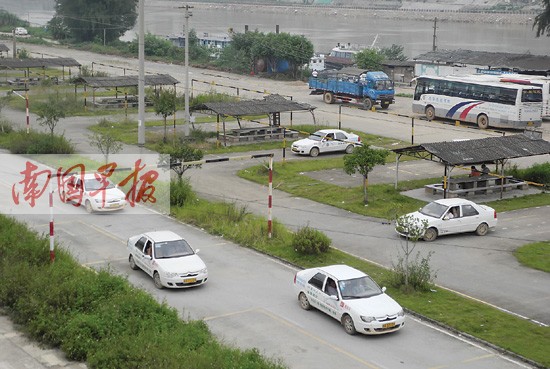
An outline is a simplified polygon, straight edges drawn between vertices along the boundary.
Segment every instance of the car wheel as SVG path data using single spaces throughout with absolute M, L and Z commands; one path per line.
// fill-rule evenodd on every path
M 342 320 L 342 324 L 346 333 L 352 335 L 354 335 L 356 332 L 355 325 L 354 327 L 353 319 L 347 314 L 343 316 Z
M 93 209 L 90 201 L 88 200 L 86 200 L 85 204 L 85 208 L 88 213 L 93 213 Z
M 311 157 L 317 157 L 319 154 L 319 148 L 315 147 L 313 147 L 310 151 L 310 153 L 309 153 Z
M 381 108 L 383 109 L 387 109 L 389 107 L 390 103 L 391 102 L 384 101 L 382 102 L 381 103 Z
M 348 145 L 345 150 L 346 154 L 350 154 L 352 153 L 354 149 L 354 145 Z
M 438 234 L 436 229 L 434 228 L 428 228 L 425 233 L 423 239 L 428 242 L 434 241 L 437 238 Z
M 305 310 L 310 310 L 311 308 L 311 306 L 307 297 L 305 293 L 301 292 L 299 295 L 299 300 L 301 308 Z
M 159 273 L 155 271 L 153 277 L 155 287 L 159 289 L 163 289 L 163 285 L 162 285 Z
M 129 256 L 129 260 L 130 268 L 133 270 L 138 270 L 139 268 L 135 262 L 135 261 L 132 255 Z
M 478 236 L 484 236 L 488 233 L 489 229 L 488 225 L 485 223 L 480 223 L 475 231 Z

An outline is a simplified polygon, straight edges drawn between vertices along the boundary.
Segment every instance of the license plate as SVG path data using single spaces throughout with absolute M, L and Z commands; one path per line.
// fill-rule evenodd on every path
M 188 279 L 184 279 L 183 282 L 184 283 L 194 283 L 196 282 L 196 278 L 186 278 Z
M 117 208 L 121 205 L 119 204 L 110 204 L 109 207 L 112 208 Z
M 389 323 L 383 324 L 383 328 L 391 328 L 395 326 L 395 323 L 391 322 L 393 323 Z

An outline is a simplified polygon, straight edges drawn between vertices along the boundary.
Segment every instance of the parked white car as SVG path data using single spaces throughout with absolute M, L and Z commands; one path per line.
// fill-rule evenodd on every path
M 317 131 L 306 138 L 294 142 L 291 147 L 292 152 L 297 154 L 308 155 L 315 157 L 322 153 L 343 151 L 349 154 L 353 152 L 355 146 L 360 145 L 361 141 L 359 136 L 353 133 L 349 133 L 342 130 L 334 129 L 326 129 Z
M 16 27 L 15 30 L 15 34 L 18 35 L 22 36 L 27 35 L 28 35 L 28 33 L 27 29 L 26 29 L 22 27 Z
M 460 198 L 452 198 L 448 199 L 441 199 L 431 202 L 416 212 L 410 213 L 404 216 L 411 219 L 409 223 L 413 222 L 419 225 L 426 221 L 426 230 L 423 236 L 424 241 L 434 241 L 438 236 L 452 234 L 468 232 L 474 232 L 480 236 L 486 235 L 489 231 L 497 225 L 497 212 L 489 206 L 477 204 L 469 200 Z M 406 218 L 399 218 L 396 223 L 396 232 L 403 236 L 407 236 L 403 229 L 400 219 Z
M 199 286 L 207 282 L 208 278 L 208 273 L 206 265 L 198 255 L 199 249 L 195 250 L 182 237 L 171 231 L 157 231 L 145 233 L 130 237 L 127 242 L 127 246 L 129 254 L 128 258 L 131 269 L 136 270 L 141 269 L 153 278 L 154 284 L 157 288 L 162 289 L 163 287 L 172 288 L 185 288 Z
M 316 308 L 328 315 L 341 322 L 346 333 L 353 335 L 357 332 L 369 335 L 378 335 L 397 331 L 403 327 L 405 319 L 403 309 L 398 303 L 385 293 L 385 287 L 381 288 L 366 274 L 356 269 L 346 265 L 334 265 L 322 267 L 306 269 L 296 273 L 294 280 L 294 286 L 300 305 L 303 309 L 308 310 L 312 307 Z
M 107 178 L 99 173 L 86 173 L 84 174 L 74 174 L 63 180 L 63 187 L 61 194 L 61 198 L 63 202 L 71 202 L 76 206 L 84 205 L 87 212 L 91 213 L 97 211 L 99 212 L 121 210 L 127 205 L 126 194 Z

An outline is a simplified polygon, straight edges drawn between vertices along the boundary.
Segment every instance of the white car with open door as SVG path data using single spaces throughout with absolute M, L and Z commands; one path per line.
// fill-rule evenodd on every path
M 199 249 L 195 250 L 182 237 L 171 231 L 156 231 L 145 233 L 130 237 L 127 242 L 127 246 L 129 254 L 128 259 L 131 269 L 136 270 L 141 269 L 153 278 L 154 284 L 159 289 L 164 287 L 171 288 L 185 288 L 199 286 L 205 284 L 208 279 L 208 273 L 206 265 L 198 255 Z
M 409 222 L 413 222 L 420 225 L 426 221 L 426 229 L 423 236 L 424 241 L 433 241 L 439 236 L 459 233 L 474 232 L 480 236 L 486 235 L 489 231 L 497 225 L 497 212 L 492 208 L 486 205 L 477 204 L 469 200 L 460 198 L 452 198 L 448 199 L 441 199 L 433 201 L 422 207 L 419 211 L 407 214 L 402 218 L 398 218 L 396 224 L 396 232 L 402 236 L 408 236 L 402 231 L 403 227 L 400 227 L 400 219 L 411 218 Z
M 402 328 L 405 320 L 404 311 L 398 303 L 385 293 L 385 287 L 381 288 L 366 274 L 356 269 L 346 265 L 334 265 L 322 267 L 306 269 L 296 273 L 294 280 L 294 286 L 300 305 L 303 309 L 308 310 L 313 307 L 341 322 L 346 332 L 353 335 L 357 332 L 369 335 L 376 335 L 393 332 Z
M 359 136 L 355 134 L 336 129 L 323 129 L 313 133 L 308 137 L 294 142 L 291 147 L 292 152 L 303 155 L 309 155 L 316 158 L 320 153 L 335 152 L 343 152 L 351 154 L 356 146 L 361 144 L 361 140 Z

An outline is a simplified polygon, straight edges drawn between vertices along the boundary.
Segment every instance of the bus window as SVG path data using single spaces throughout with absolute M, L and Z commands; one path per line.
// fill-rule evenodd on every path
M 542 90 L 536 89 L 524 89 L 522 92 L 521 101 L 524 102 L 542 102 Z

